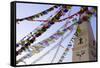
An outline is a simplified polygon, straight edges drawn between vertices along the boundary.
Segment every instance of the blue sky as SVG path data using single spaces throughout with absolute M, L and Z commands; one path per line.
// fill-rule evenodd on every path
M 21 3 L 17 3 L 16 9 L 18 10 L 16 10 L 17 14 L 16 13 L 17 18 L 22 18 L 30 16 L 36 14 L 49 8 L 55 5 L 49 5 L 35 4 L 29 4 Z M 16 33 L 17 37 L 16 35 L 17 41 L 18 42 L 20 40 L 30 32 L 34 30 L 36 28 L 41 24 L 44 22 L 29 21 L 25 20 L 20 22 L 19 23 L 21 24 L 17 24 L 16 31 L 17 35 Z M 58 23 L 54 25 L 50 27 L 51 28 L 47 30 L 49 31 L 44 32 L 40 37 L 35 40 L 38 40 L 34 42 L 37 43 L 47 38 L 58 30 L 61 26 L 62 25 L 64 25 L 62 23 Z M 54 15 L 59 8 L 55 9 L 53 9 L 55 10 L 48 13 L 48 14 L 38 18 L 35 18 L 35 20 L 44 20 L 48 19 L 51 15 Z M 90 21 L 91 23 L 91 24 L 95 38 L 96 38 L 96 20 L 95 16 L 92 16 Z M 68 13 L 66 16 L 68 16 L 72 15 L 80 10 L 80 7 L 79 6 L 76 6 L 72 7 L 72 8 Z M 70 61 L 71 61 L 71 57 L 70 55 L 69 57 L 70 59 L 66 59 Z M 62 19 L 65 17 L 61 17 Z M 71 54 L 73 53 L 68 53 Z
M 17 7 L 16 13 L 17 11 L 16 17 L 18 18 L 22 18 L 30 16 L 38 13 L 51 7 L 55 5 L 50 5 L 36 4 L 29 4 L 21 3 L 17 3 L 16 9 Z M 31 22 L 24 20 L 26 21 L 23 21 L 19 24 L 17 24 L 17 42 L 19 40 L 30 32 L 34 29 L 39 25 L 42 23 L 40 22 Z M 93 16 L 92 15 L 90 22 L 91 20 L 91 24 L 95 38 L 96 38 L 96 18 Z M 74 14 L 75 13 L 79 10 L 79 7 L 73 7 L 73 8 L 70 13 L 70 15 Z M 50 14 L 47 16 L 48 15 L 44 16 L 43 16 L 39 18 L 34 19 L 37 20 L 39 19 L 42 20 L 40 19 L 45 20 L 50 16 Z M 51 12 L 51 16 L 53 13 L 55 12 Z

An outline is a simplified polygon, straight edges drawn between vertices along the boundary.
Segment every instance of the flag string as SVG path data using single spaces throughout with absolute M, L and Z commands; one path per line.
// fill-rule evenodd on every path
M 46 10 L 34 15 L 27 17 L 19 19 L 16 19 L 16 22 L 26 20 L 30 20 L 30 21 L 34 19 L 35 18 L 39 18 L 39 17 L 44 15 L 47 14 L 49 14 L 47 13 L 51 11 L 55 9 L 53 8 L 57 8 L 62 5 L 56 5 Z M 64 12 L 67 12 L 69 8 L 70 10 L 72 6 L 64 6 L 66 5 L 62 6 L 67 9 L 64 9 Z
M 19 45 L 24 45 L 28 46 L 29 45 L 35 41 L 36 37 L 38 37 L 47 30 L 50 26 L 54 24 L 54 22 L 49 21 L 48 23 L 44 25 L 41 29 L 37 30 L 37 32 L 35 32 L 32 36 L 31 34 L 32 38 L 31 41 L 29 40 L 30 38 L 29 36 L 28 39 L 25 40 L 20 42 L 20 43 L 17 44 L 17 48 Z M 55 15 L 56 18 L 58 16 L 60 19 L 61 15 L 60 11 L 61 13 L 61 11 L 61 10 L 58 12 L 59 16 L 57 15 Z M 27 41 L 27 44 L 24 43 Z M 52 20 L 54 19 L 53 17 Z
M 66 32 L 67 31 L 67 29 L 69 30 L 69 29 L 71 29 L 72 26 L 73 26 L 73 24 L 68 27 L 66 27 L 66 24 L 68 24 L 67 22 L 65 25 L 62 27 L 63 29 L 60 29 L 61 31 L 57 31 L 57 33 L 54 34 L 47 39 L 43 40 L 42 43 L 39 42 L 39 43 L 32 46 L 32 48 L 35 47 L 35 45 L 37 46 L 37 45 L 42 46 L 42 48 L 44 48 L 44 46 L 48 46 L 51 45 L 52 43 L 56 41 L 53 41 L 55 39 L 56 40 L 65 33 L 64 32 Z M 22 59 L 28 58 L 27 57 L 29 58 L 29 54 L 28 54 L 22 58 L 19 61 Z M 37 53 L 37 51 L 35 51 L 33 50 L 32 52 L 34 51 L 35 52 Z M 53 41 L 52 43 L 48 43 L 52 41 Z M 61 33 L 61 35 L 59 35 L 59 33 Z M 57 36 L 57 34 L 58 34 L 59 36 Z M 63 31 L 63 33 L 61 33 Z M 54 37 L 56 35 L 56 37 Z M 46 42 L 46 44 L 44 44 Z M 41 51 L 41 48 L 40 48 Z M 39 53 L 40 51 L 38 52 Z M 60 32 L 58 33 L 58 32 Z M 50 39 L 48 40 L 48 39 Z M 38 49 L 39 50 L 39 49 Z M 42 50 L 43 50 L 43 49 Z M 34 53 L 35 54 L 35 53 Z M 31 56 L 31 55 L 30 56 Z

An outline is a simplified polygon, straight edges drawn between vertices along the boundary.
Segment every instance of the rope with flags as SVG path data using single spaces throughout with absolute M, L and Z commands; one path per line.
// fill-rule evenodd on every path
M 33 30 L 27 35 L 20 40 L 21 41 L 22 41 L 26 38 L 29 37 L 36 32 L 41 29 L 42 29 L 43 26 L 47 24 L 46 23 L 42 23 L 41 25 L 40 23 L 40 26 Z M 49 15 L 51 16 L 47 19 L 48 21 L 52 19 L 52 17 L 53 17 L 61 10 L 61 6 L 53 15 Z M 18 43 L 20 43 L 19 41 Z M 47 21 L 47 23 L 48 23 L 48 22 Z
M 71 17 L 77 14 L 75 14 L 70 17 L 73 18 Z M 29 42 L 28 44 L 30 44 Z M 79 12 L 78 11 L 78 13 L 79 13 Z M 69 18 L 69 17 L 68 16 L 68 18 Z M 66 19 L 67 19 L 67 18 L 66 17 Z M 65 19 L 64 18 L 64 20 L 65 20 Z M 32 38 L 32 40 L 33 40 L 33 39 Z
M 42 44 L 47 42 L 47 40 L 51 41 L 50 40 L 54 41 L 52 40 L 53 38 L 57 39 L 59 38 L 56 38 L 60 36 L 59 33 L 62 34 L 64 33 L 62 32 L 61 33 L 61 28 L 59 32 L 58 30 L 57 33 L 56 33 L 48 39 L 47 39 L 42 43 L 40 43 L 40 44 L 44 45 Z M 66 27 L 69 22 L 68 22 L 63 26 L 61 27 L 63 32 L 64 31 L 66 31 L 66 29 L 67 27 Z M 23 51 L 22 49 L 25 47 L 22 47 L 21 50 L 20 48 L 18 52 Z M 28 47 L 26 46 L 25 46 L 26 48 Z M 65 26 L 66 28 L 64 28 Z M 70 28 L 68 28 L 68 29 L 69 29 Z M 59 36 L 57 36 L 57 35 L 58 35 Z
M 52 50 L 59 45 L 60 46 L 62 40 L 61 40 L 57 43 L 58 44 L 54 46 L 56 47 L 54 47 L 48 51 L 43 55 L 38 58 L 39 59 L 34 60 L 31 64 L 34 64 L 39 61 L 39 60 L 45 56 Z M 74 29 L 70 30 L 70 31 L 67 35 L 66 34 L 64 38 L 68 37 L 73 30 Z M 62 35 L 62 37 L 63 37 L 63 36 Z M 64 39 L 63 38 L 63 40 L 64 40 Z M 61 44 L 61 46 L 62 46 L 62 45 Z
M 55 23 L 50 21 L 46 24 L 41 29 L 37 30 L 37 32 L 34 33 L 34 35 L 31 35 L 33 38 L 31 43 L 29 39 L 30 37 L 24 41 L 21 42 L 19 44 L 16 45 L 19 46 L 19 44 L 21 45 L 24 45 L 25 41 L 27 41 L 27 44 L 26 45 L 29 45 L 35 41 L 36 37 L 39 37 L 42 33 L 44 33 L 49 27 Z M 57 18 L 57 19 L 61 17 L 61 9 L 56 16 L 56 14 L 54 18 L 52 18 L 52 20 L 56 19 Z M 55 17 L 57 17 L 55 18 Z M 63 8 L 62 8 L 63 9 Z M 58 14 L 59 14 L 59 15 Z
M 59 40 L 59 36 L 60 38 L 67 30 L 71 29 L 70 26 L 71 28 L 73 24 L 75 24 L 76 21 L 72 21 L 75 22 L 71 25 L 69 26 L 66 25 L 70 22 L 68 22 L 63 26 L 59 29 L 61 30 L 59 30 L 54 34 L 47 39 L 44 40 L 40 42 L 39 43 L 32 46 L 30 47 L 33 49 L 33 47 L 36 47 L 37 45 L 43 48 L 42 49 L 42 50 L 46 47 L 44 46 L 48 46 L 55 42 L 58 38 Z M 29 59 L 29 55 L 31 56 L 31 54 L 30 54 L 25 55 L 27 56 L 23 56 L 23 58 L 19 59 L 19 61 L 28 57 Z M 38 51 L 39 52 L 32 50 L 32 54 L 33 56 L 33 51 L 37 53 L 39 53 L 41 49 L 41 48 L 37 50 L 40 50 Z M 54 40 L 55 40 L 55 41 L 54 42 Z M 22 50 L 21 49 L 21 51 L 22 51 Z M 35 54 L 35 53 L 34 52 L 34 54 Z
M 82 12 L 85 12 L 80 10 L 78 13 L 76 13 L 74 15 L 71 15 L 70 17 L 68 17 L 62 20 L 66 20 L 67 18 L 70 18 L 70 17 L 72 18 L 74 15 L 77 15 L 77 14 L 80 13 L 80 11 L 81 11 L 81 14 Z M 27 43 L 28 46 L 30 44 L 29 42 Z M 34 38 L 32 40 L 34 40 Z M 33 41 L 31 43 L 32 43 Z M 83 8 L 82 8 L 83 9 Z M 29 41 L 29 40 L 28 41 Z
M 72 17 L 76 15 L 77 17 L 78 13 L 81 17 L 81 21 L 86 21 L 90 18 L 93 13 L 87 10 L 89 9 L 86 8 L 82 8 L 80 11 L 66 18 L 60 20 L 56 20 L 56 22 L 58 22 L 65 21 L 63 20 L 74 18 Z M 25 47 L 24 47 L 20 49 L 20 53 L 21 52 L 26 49 L 25 48 Z M 33 38 L 29 38 L 32 39 L 32 40 L 31 40 L 27 42 L 33 43 L 33 42 Z M 30 55 L 29 54 L 26 56 L 24 56 L 24 59 L 28 57 L 28 59 Z M 83 15 L 82 17 L 83 12 L 84 13 L 88 14 L 87 15 Z M 16 62 L 22 61 L 23 58 L 19 60 Z M 76 23 L 80 24 L 80 20 Z M 48 21 L 46 20 L 46 22 L 50 22 Z M 42 43 L 41 43 L 42 45 L 44 44 Z M 51 40 L 53 39 L 48 39 Z M 33 19 L 32 21 L 34 21 Z M 39 19 L 38 21 L 40 21 Z M 27 44 L 29 45 L 31 44 Z M 45 22 L 45 21 L 44 20 L 44 22 Z M 52 22 L 52 21 L 51 20 L 51 22 Z M 66 29 L 65 28 L 65 30 L 66 30 Z M 48 42 L 47 43 L 48 45 Z M 40 44 L 40 43 L 39 42 L 39 44 Z M 49 43 L 49 45 L 50 45 L 50 44 Z M 29 47 L 30 47 L 31 46 L 29 46 Z M 34 47 L 34 46 L 33 45 L 33 47 Z M 43 48 L 44 48 L 44 47 L 43 46 Z M 22 49 L 22 50 L 21 51 L 21 49 Z M 18 54 L 18 53 L 17 52 L 17 54 Z M 32 56 L 32 55 L 31 54 L 31 56 Z
M 44 22 L 48 22 L 50 20 L 35 20 L 31 18 L 33 16 L 30 16 L 25 18 L 19 19 L 16 20 L 19 21 L 24 21 L 22 20 L 34 21 Z M 87 13 L 91 15 L 91 14 L 95 14 L 96 16 L 96 8 L 91 8 L 93 9 L 88 11 L 90 12 L 87 12 Z M 81 14 L 85 11 L 87 11 L 88 8 L 84 7 L 82 7 L 82 8 L 79 12 L 79 14 Z M 61 13 L 62 13 L 63 16 L 64 14 L 64 12 L 68 12 L 69 9 L 71 9 L 71 7 L 67 9 L 63 9 Z M 59 7 L 58 5 L 57 9 Z M 35 16 L 34 14 L 33 17 Z M 37 13 L 36 15 L 38 15 Z M 68 7 L 68 6 L 67 5 L 67 7 Z M 71 18 L 71 17 L 70 16 L 70 18 Z M 66 19 L 66 18 L 65 17 L 65 19 Z
M 53 8 L 57 8 L 62 5 L 56 5 L 46 10 L 34 15 L 27 17 L 19 19 L 16 19 L 16 22 L 25 20 L 32 21 L 34 20 L 32 19 L 39 18 L 41 16 L 46 15 L 44 14 L 49 14 L 47 13 L 51 11 L 55 9 Z M 72 6 L 67 6 L 63 5 L 64 8 L 67 8 L 62 10 L 65 12 L 67 12 L 69 8 L 70 10 Z
M 60 22 L 65 20 L 69 18 L 70 19 L 71 18 L 75 15 L 81 14 L 80 15 L 86 11 L 88 13 L 88 18 L 89 17 L 93 14 L 89 11 L 87 11 L 87 8 L 81 8 L 81 10 L 79 12 L 72 15 L 66 18 L 60 20 L 56 20 L 56 22 Z M 83 19 L 84 20 L 88 19 L 86 18 L 87 16 L 84 16 Z M 43 32 L 41 30 L 38 31 Z M 79 24 L 81 21 L 80 19 L 80 21 Z M 45 21 L 47 22 L 47 20 Z M 52 22 L 51 20 L 50 22 Z M 45 24 L 47 25 L 49 24 Z M 31 33 L 31 32 L 30 31 L 30 33 Z
M 70 46 L 71 47 L 73 46 L 68 44 L 69 45 L 65 48 L 64 46 L 63 49 L 64 47 L 64 51 L 61 57 L 58 62 L 59 64 L 60 60 L 63 60 L 61 59 L 65 56 L 62 56 L 66 54 L 65 52 L 69 50 Z M 53 58 L 51 62 L 52 64 L 53 62 L 56 58 L 57 57 L 58 59 L 57 54 L 59 54 L 59 52 L 58 52 L 60 48 L 60 46 L 62 46 L 64 44 L 61 45 L 61 42 L 60 44 L 56 52 L 56 53 Z M 76 24 L 75 24 L 71 26 L 73 31 L 74 30 L 75 30 L 74 33 L 76 32 L 76 29 L 74 29 L 74 26 L 78 25 Z M 63 39 L 64 41 L 66 37 L 64 37 Z M 72 34 L 68 34 L 67 37 L 70 35 Z M 72 32 L 71 31 L 71 33 L 72 33 Z
M 73 42 L 74 36 L 76 35 L 74 35 L 69 43 L 68 44 L 68 45 L 62 55 L 58 62 L 59 63 L 63 62 L 63 61 L 69 50 L 70 48 L 71 50 L 72 46 L 71 40 Z M 78 26 L 77 25 L 77 27 L 78 27 Z M 77 32 L 77 29 L 76 30 Z M 75 31 L 75 33 L 76 33 L 76 32 Z
M 36 14 L 31 16 L 19 19 L 16 19 L 16 22 L 26 20 L 31 20 L 35 18 L 37 18 L 46 14 L 48 14 L 48 12 L 52 12 L 51 11 L 55 9 L 53 8 L 57 8 L 61 5 L 56 5 L 48 9 Z

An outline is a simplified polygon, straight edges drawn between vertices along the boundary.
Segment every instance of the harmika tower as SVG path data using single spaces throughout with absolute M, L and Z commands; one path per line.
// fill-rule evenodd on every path
M 97 48 L 96 41 L 94 37 L 93 32 L 91 25 L 92 24 L 88 21 L 84 21 L 77 27 L 81 30 L 78 34 L 77 32 L 78 35 L 76 39 L 75 37 L 74 44 L 73 53 L 73 57 L 72 61 L 75 62 L 76 62 L 80 61 L 78 62 L 83 61 L 96 61 L 97 59 L 97 53 L 96 55 L 97 51 L 96 53 L 97 49 L 96 51 Z

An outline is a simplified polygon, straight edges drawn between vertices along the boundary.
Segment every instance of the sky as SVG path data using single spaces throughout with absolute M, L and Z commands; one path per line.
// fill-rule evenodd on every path
M 17 12 L 16 17 L 17 18 L 22 18 L 30 16 L 36 14 L 49 8 L 55 5 L 49 5 L 35 4 L 31 4 L 17 3 L 16 10 L 16 14 Z M 15 25 L 17 26 L 16 29 L 16 35 L 17 41 L 16 42 L 20 41 L 21 39 L 32 31 L 36 28 L 41 24 L 44 22 L 35 22 L 31 21 L 33 22 L 25 20 L 21 22 L 19 22 L 20 24 Z M 34 43 L 37 43 L 47 38 L 56 32 L 63 24 L 61 23 L 58 23 L 54 24 L 54 25 L 49 28 L 51 29 L 49 29 L 45 32 L 39 37 L 38 37 Z M 34 19 L 37 20 L 45 20 L 49 18 L 49 16 L 54 15 L 59 8 L 58 8 L 56 9 L 55 9 L 47 14 L 48 15 L 45 15 L 41 17 Z M 69 15 L 69 16 L 72 15 L 80 10 L 80 8 L 78 5 L 77 7 L 76 6 L 72 7 L 72 8 L 65 17 L 64 16 L 60 18 L 62 19 L 66 17 Z M 96 38 L 96 18 L 93 16 L 92 15 L 90 22 L 91 20 L 91 24 L 95 38 Z M 67 53 L 70 54 L 69 56 L 70 59 L 68 59 L 66 60 L 71 61 L 72 57 L 71 59 L 70 56 L 71 57 L 72 52 Z
M 16 12 L 17 14 L 16 15 L 17 17 L 15 18 L 22 18 L 30 16 L 38 13 L 49 8 L 53 6 L 54 5 L 43 5 L 39 4 L 41 5 L 33 4 L 27 4 L 17 3 L 17 4 L 16 8 L 17 6 Z M 17 42 L 25 36 L 30 32 L 40 25 L 40 24 L 44 22 L 35 22 L 37 21 L 33 22 L 32 20 L 32 22 L 24 20 L 25 21 L 19 22 L 21 24 L 17 24 L 17 32 L 16 30 L 17 36 Z M 42 20 L 40 19 L 44 20 L 48 19 L 49 16 L 55 14 L 55 13 L 57 9 L 56 10 L 51 12 L 47 15 L 45 15 L 39 18 L 34 19 L 37 20 Z M 81 7 L 73 7 L 72 11 L 69 12 L 70 15 L 72 15 L 78 11 L 79 11 L 79 8 Z M 65 18 L 66 17 L 62 17 L 61 19 Z M 56 27 L 61 27 L 59 25 L 57 26 Z M 53 27 L 55 28 L 55 26 Z M 50 32 L 52 32 L 51 30 Z

